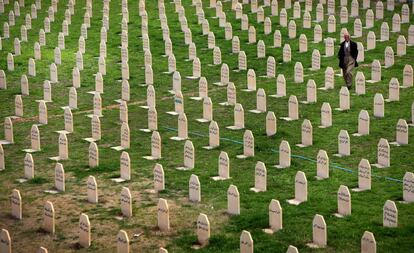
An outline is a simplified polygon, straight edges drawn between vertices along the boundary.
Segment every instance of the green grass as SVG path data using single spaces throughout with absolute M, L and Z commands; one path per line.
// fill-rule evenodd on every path
M 300 106 L 300 120 L 292 122 L 278 121 L 277 136 L 267 137 L 265 130 L 265 114 L 256 115 L 246 111 L 255 108 L 255 93 L 241 92 L 246 86 L 246 70 L 239 73 L 230 71 L 230 80 L 236 84 L 237 100 L 244 106 L 246 129 L 253 130 L 257 156 L 244 160 L 237 160 L 235 155 L 243 153 L 243 146 L 230 140 L 242 141 L 243 131 L 229 131 L 225 127 L 233 124 L 233 108 L 217 105 L 226 100 L 226 88 L 215 87 L 213 83 L 220 80 L 220 66 L 207 66 L 213 62 L 212 50 L 201 50 L 207 47 L 207 37 L 202 35 L 190 0 L 182 0 L 188 21 L 202 66 L 202 75 L 207 78 L 214 111 L 214 119 L 219 123 L 221 140 L 219 149 L 208 151 L 200 148 L 208 144 L 208 125 L 195 122 L 202 114 L 202 103 L 189 99 L 189 93 L 198 93 L 198 81 L 183 78 L 192 74 L 192 63 L 183 60 L 188 59 L 188 50 L 173 5 L 165 1 L 166 11 L 177 67 L 182 77 L 182 88 L 191 139 L 196 149 L 195 169 L 191 171 L 178 171 L 174 169 L 183 163 L 183 143 L 168 140 L 177 134 L 167 128 L 177 128 L 177 119 L 164 113 L 174 109 L 172 96 L 168 92 L 172 86 L 172 75 L 161 74 L 167 70 L 167 58 L 161 57 L 165 52 L 158 17 L 157 1 L 146 1 L 157 103 L 159 132 L 162 138 L 162 164 L 165 172 L 166 190 L 155 196 L 144 191 L 152 188 L 152 170 L 155 163 L 140 158 L 150 153 L 150 135 L 137 131 L 147 126 L 147 112 L 136 105 L 129 105 L 129 124 L 131 131 L 131 148 L 132 180 L 119 186 L 109 179 L 118 175 L 120 153 L 108 148 L 120 144 L 119 109 L 104 110 L 101 120 L 102 138 L 99 142 L 100 164 L 98 168 L 88 170 L 88 143 L 81 139 L 92 136 L 90 120 L 83 111 L 92 109 L 92 95 L 85 93 L 95 88 L 94 75 L 97 71 L 103 1 L 94 1 L 91 22 L 84 57 L 84 69 L 81 73 L 81 86 L 78 90 L 78 110 L 74 111 L 74 133 L 68 135 L 70 160 L 63 162 L 66 173 L 66 192 L 55 196 L 42 192 L 54 186 L 54 163 L 46 158 L 57 155 L 58 151 L 56 130 L 64 129 L 63 111 L 60 107 L 68 104 L 68 96 L 84 12 L 85 0 L 77 0 L 69 36 L 65 38 L 66 49 L 62 51 L 62 65 L 58 65 L 59 83 L 52 85 L 53 103 L 48 103 L 49 124 L 40 128 L 42 152 L 33 154 L 36 178 L 22 185 L 14 180 L 23 177 L 24 148 L 30 147 L 30 127 L 37 122 L 38 104 L 35 100 L 43 97 L 43 81 L 49 78 L 49 66 L 53 61 L 53 53 L 64 17 L 67 1 L 61 0 L 42 52 L 42 59 L 36 62 L 37 77 L 29 77 L 30 96 L 23 98 L 25 122 L 14 123 L 15 144 L 3 146 L 6 154 L 6 170 L 0 173 L 1 227 L 9 230 L 12 236 L 14 252 L 24 252 L 25 247 L 31 251 L 41 245 L 53 252 L 71 252 L 71 244 L 77 241 L 77 224 L 81 211 L 89 214 L 93 229 L 93 247 L 78 252 L 114 252 L 116 245 L 115 237 L 119 229 L 125 229 L 131 237 L 136 232 L 144 232 L 131 246 L 134 251 L 157 252 L 158 246 L 165 246 L 171 252 L 193 252 L 192 245 L 196 243 L 195 224 L 199 212 L 209 215 L 211 227 L 211 244 L 197 252 L 238 252 L 241 230 L 251 231 L 256 252 L 285 252 L 289 245 L 294 245 L 302 252 L 359 252 L 361 235 L 367 230 L 374 233 L 380 252 L 412 252 L 414 229 L 414 206 L 397 203 L 402 199 L 402 183 L 385 179 L 390 177 L 401 181 L 405 171 L 413 171 L 414 131 L 410 129 L 410 144 L 402 147 L 391 147 L 391 167 L 386 169 L 373 168 L 372 191 L 352 194 L 352 215 L 344 219 L 333 217 L 337 207 L 336 193 L 340 185 L 356 188 L 358 178 L 357 167 L 362 157 L 376 163 L 376 148 L 380 137 L 395 141 L 395 129 L 398 119 L 411 119 L 410 109 L 414 96 L 413 88 L 400 90 L 400 102 L 386 103 L 384 119 L 373 119 L 373 98 L 376 92 L 388 98 L 388 83 L 392 77 L 397 77 L 402 85 L 402 71 L 405 64 L 411 64 L 414 54 L 412 47 L 407 47 L 407 55 L 395 58 L 394 67 L 382 71 L 382 82 L 374 84 L 366 84 L 366 96 L 351 96 L 351 110 L 347 112 L 333 111 L 333 126 L 326 129 L 318 129 L 322 102 L 329 102 L 332 108 L 339 107 L 338 95 L 343 79 L 335 76 L 335 90 L 318 91 L 318 103 Z M 321 71 L 310 72 L 312 50 L 316 48 L 324 55 L 324 43 L 313 44 L 313 29 L 302 29 L 302 21 L 297 19 L 297 39 L 302 32 L 308 39 L 308 53 L 298 53 L 298 39 L 288 40 L 288 30 L 279 26 L 279 17 L 271 17 L 273 31 L 279 28 L 283 36 L 282 44 L 289 43 L 292 49 L 292 63 L 277 64 L 276 74 L 283 73 L 286 79 L 288 96 L 280 99 L 267 98 L 267 108 L 279 117 L 287 116 L 287 102 L 290 94 L 296 95 L 299 101 L 306 99 L 306 83 L 309 78 L 314 79 L 318 87 L 324 86 L 324 72 L 328 65 L 338 69 L 337 57 L 321 58 Z M 14 114 L 14 95 L 20 94 L 20 75 L 27 73 L 28 58 L 34 57 L 33 48 L 50 2 L 42 1 L 42 8 L 28 33 L 29 42 L 22 44 L 22 55 L 15 58 L 15 72 L 7 71 L 6 55 L 13 50 L 13 39 L 3 40 L 3 48 L 0 52 L 0 68 L 6 71 L 8 89 L 0 91 L 0 119 Z M 107 74 L 104 78 L 103 106 L 113 105 L 121 96 L 121 70 L 120 62 L 121 2 L 113 0 L 110 4 L 110 27 L 107 45 Z M 129 0 L 129 55 L 131 102 L 145 101 L 147 89 L 138 85 L 144 82 L 144 56 L 141 38 L 141 20 L 138 14 L 138 0 Z M 240 31 L 240 22 L 230 10 L 231 2 L 225 2 L 223 9 L 248 58 L 248 67 L 256 71 L 258 88 L 264 88 L 267 95 L 275 93 L 276 80 L 260 78 L 266 71 L 266 59 L 256 59 L 256 45 L 247 45 L 247 31 Z M 331 164 L 330 179 L 321 181 L 314 180 L 316 165 L 313 161 L 293 157 L 291 169 L 278 170 L 271 167 L 279 161 L 276 151 L 282 139 L 289 141 L 293 154 L 315 160 L 319 149 L 327 150 Z M 337 135 L 342 128 L 351 134 L 357 131 L 358 114 L 363 108 L 369 111 L 371 118 L 370 135 L 358 138 L 351 136 L 351 157 L 339 158 L 333 156 L 337 151 Z M 234 70 L 238 65 L 238 56 L 231 53 L 231 41 L 224 41 L 224 28 L 219 28 L 214 9 L 208 9 L 209 1 L 203 1 L 204 10 L 222 53 L 222 61 Z M 312 239 L 312 219 L 315 214 L 323 214 L 328 228 L 328 248 L 312 251 L 305 246 Z M 172 233 L 166 234 L 156 232 L 156 206 L 158 196 L 168 199 L 171 204 Z M 370 64 L 375 58 L 383 62 L 385 46 L 392 46 L 395 52 L 398 34 L 390 33 L 390 42 L 377 42 L 376 50 L 365 52 L 365 60 L 357 70 L 364 73 L 366 80 L 370 80 Z M 41 226 L 43 204 L 47 199 L 55 203 L 57 236 L 32 233 Z M 273 198 L 279 200 L 283 209 L 283 230 L 270 236 L 261 231 L 268 226 L 268 205 Z M 305 171 L 308 181 L 308 202 L 297 206 L 290 206 L 284 201 L 294 196 L 294 176 L 298 170 Z M 119 222 L 114 218 L 119 212 L 119 196 L 122 186 L 130 187 L 134 198 L 133 218 Z M 241 215 L 227 219 L 224 214 L 227 207 L 226 190 L 231 183 L 237 186 L 241 196 Z M 399 213 L 399 227 L 395 229 L 382 227 L 382 207 L 387 199 L 396 201 Z M 248 190 L 254 185 L 254 166 L 258 160 L 267 164 L 267 193 L 254 193 Z M 10 211 L 9 195 L 14 187 L 20 189 L 23 200 L 23 221 L 13 221 L 8 215 Z M 220 150 L 228 152 L 231 162 L 230 181 L 216 182 L 209 178 L 218 174 L 217 162 Z M 201 182 L 202 203 L 189 205 L 187 199 L 190 174 L 197 174 Z M 301 141 L 300 127 L 304 119 L 310 119 L 313 125 L 314 146 L 304 149 L 294 146 Z M 100 204 L 96 206 L 86 203 L 86 178 L 93 174 L 98 182 Z M 256 26 L 257 41 L 262 39 L 268 47 L 273 45 L 273 33 L 265 37 L 262 24 L 256 24 L 256 14 L 249 14 L 250 25 Z M 12 38 L 20 36 L 20 28 L 33 0 L 26 0 L 26 5 L 10 31 Z M 354 18 L 349 17 L 349 24 L 341 25 L 337 14 L 337 34 L 327 34 L 327 15 L 321 25 L 324 30 L 323 37 L 334 36 L 338 41 L 340 28 L 345 26 L 352 35 Z M 305 75 L 304 84 L 293 83 L 294 65 L 299 61 L 303 63 Z M 282 62 L 282 48 L 266 48 L 266 55 L 275 57 L 277 63 Z M 0 15 L 0 24 L 8 20 L 8 13 L 13 7 L 12 3 L 5 6 L 5 14 Z M 384 10 L 385 19 L 391 27 L 392 12 Z M 379 39 L 381 21 L 376 21 L 373 29 Z M 407 37 L 408 24 L 402 24 L 401 33 Z M 362 37 L 354 40 L 366 43 L 366 29 Z M 333 165 L 349 169 L 354 173 L 336 169 Z M 360 10 L 363 25 L 366 11 Z M 244 14 L 249 12 L 250 6 L 244 5 Z M 395 12 L 400 13 L 401 5 L 397 3 Z M 268 6 L 265 10 L 266 17 L 271 14 Z M 316 17 L 314 0 L 312 19 Z M 339 50 L 336 42 L 335 53 Z M 292 9 L 287 13 L 292 17 Z

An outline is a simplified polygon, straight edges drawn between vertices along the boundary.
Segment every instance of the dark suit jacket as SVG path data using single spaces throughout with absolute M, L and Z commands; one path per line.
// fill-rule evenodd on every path
M 345 45 L 345 41 L 340 44 L 340 49 L 338 53 L 339 63 L 339 67 L 342 68 L 344 67 L 344 63 L 345 53 L 344 49 Z M 359 66 L 358 65 L 357 61 L 358 52 L 357 43 L 350 41 L 350 52 L 355 61 L 355 67 Z

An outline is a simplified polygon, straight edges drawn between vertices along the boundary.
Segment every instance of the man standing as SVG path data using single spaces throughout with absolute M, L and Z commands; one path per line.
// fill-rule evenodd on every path
M 351 89 L 352 87 L 353 78 L 352 71 L 353 68 L 358 66 L 357 61 L 358 52 L 357 45 L 356 43 L 350 40 L 350 38 L 349 34 L 344 34 L 344 42 L 341 43 L 339 52 L 338 53 L 339 63 L 339 67 L 342 68 L 344 80 L 348 89 Z

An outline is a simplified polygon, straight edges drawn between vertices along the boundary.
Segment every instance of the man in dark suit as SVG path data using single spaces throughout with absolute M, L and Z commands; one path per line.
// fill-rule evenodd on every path
M 344 42 L 341 43 L 339 52 L 338 53 L 339 63 L 339 67 L 342 69 L 345 82 L 348 89 L 351 89 L 353 80 L 352 70 L 353 68 L 358 66 L 357 61 L 358 52 L 357 45 L 356 43 L 350 40 L 350 38 L 349 34 L 344 34 Z

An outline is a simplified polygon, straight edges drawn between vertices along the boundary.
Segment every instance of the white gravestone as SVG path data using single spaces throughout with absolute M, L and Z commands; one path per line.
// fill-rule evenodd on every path
M 292 205 L 299 205 L 302 203 L 307 201 L 308 196 L 308 186 L 307 179 L 305 173 L 301 171 L 297 171 L 295 178 L 295 197 L 296 198 L 287 200 L 288 203 Z

